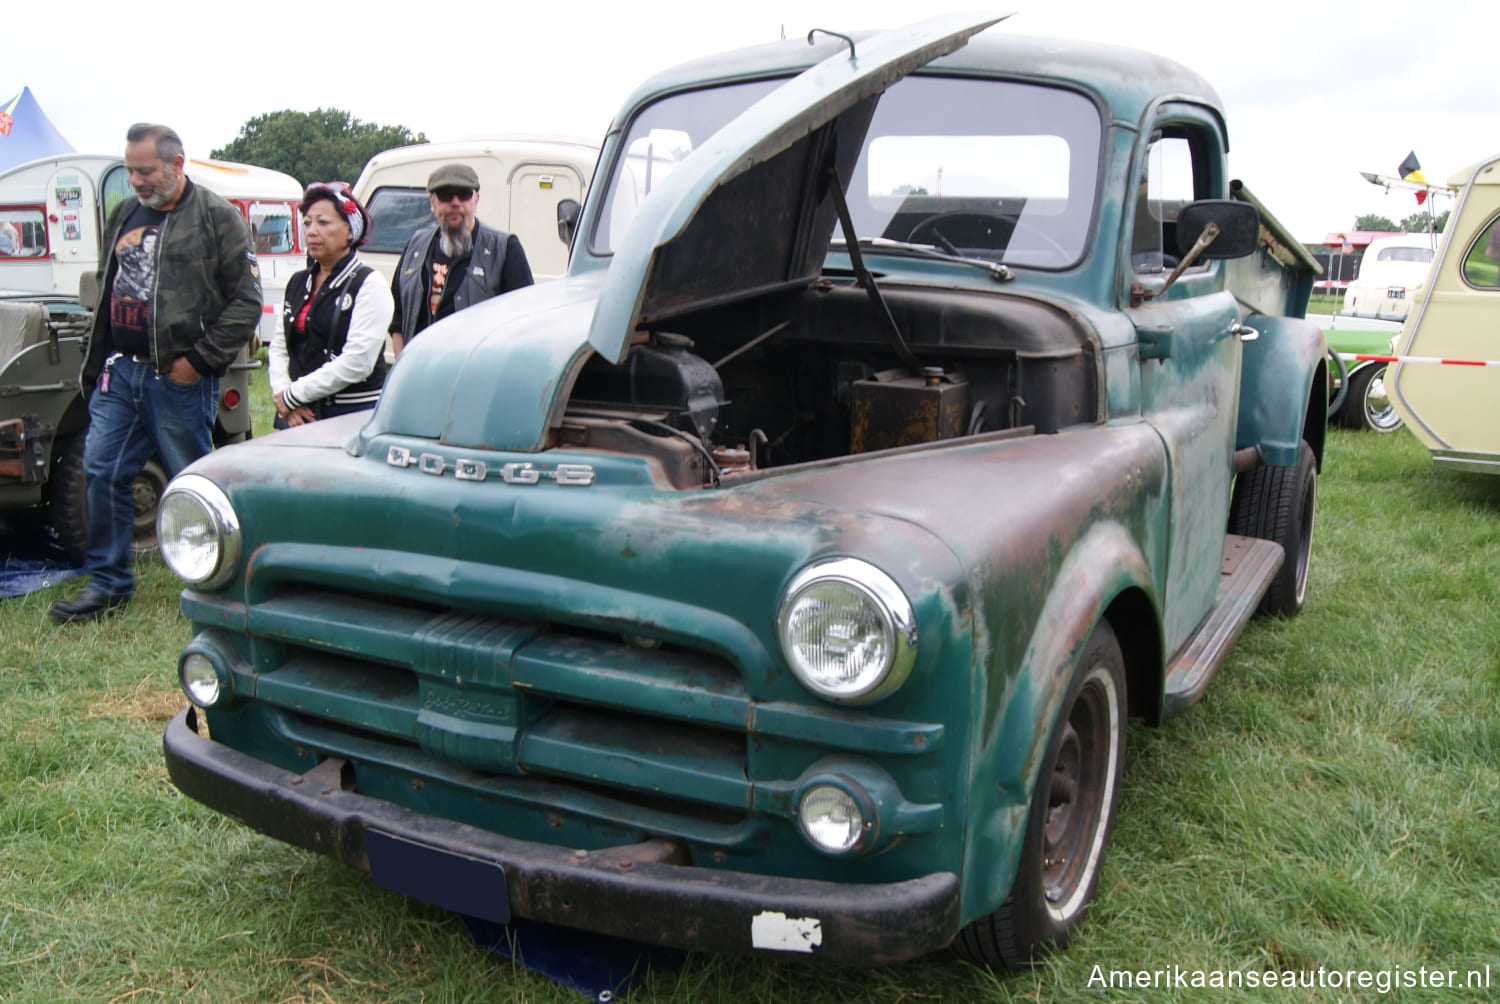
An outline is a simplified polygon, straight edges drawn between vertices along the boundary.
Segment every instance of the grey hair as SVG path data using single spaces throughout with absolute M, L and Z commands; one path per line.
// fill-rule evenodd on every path
M 135 143 L 154 139 L 156 152 L 159 159 L 169 163 L 174 157 L 186 155 L 179 134 L 169 126 L 150 123 L 136 123 L 127 130 L 127 143 Z

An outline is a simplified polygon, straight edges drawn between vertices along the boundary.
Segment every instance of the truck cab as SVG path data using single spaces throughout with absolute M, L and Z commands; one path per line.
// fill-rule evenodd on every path
M 640 85 L 606 133 L 565 276 L 458 312 L 401 355 L 375 413 L 288 431 L 199 462 L 172 483 L 160 526 L 192 632 L 177 669 L 191 705 L 166 728 L 167 768 L 181 791 L 253 827 L 369 872 L 377 883 L 495 923 L 522 916 L 656 944 L 860 965 L 909 958 L 948 946 L 985 965 L 1018 965 L 1065 945 L 1092 901 L 1120 794 L 1127 715 L 1157 723 L 1198 701 L 1253 613 L 1291 616 L 1306 602 L 1327 386 L 1321 332 L 1301 317 L 1318 267 L 1227 168 L 1224 112 L 1210 84 L 1188 68 L 1136 50 L 1016 35 L 991 19 L 947 14 L 898 29 L 759 46 L 683 64 Z

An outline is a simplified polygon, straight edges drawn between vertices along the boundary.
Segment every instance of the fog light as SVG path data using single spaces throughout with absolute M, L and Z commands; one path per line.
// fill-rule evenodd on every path
M 202 708 L 209 708 L 218 703 L 223 692 L 220 674 L 214 663 L 206 656 L 197 652 L 186 652 L 181 660 L 179 667 L 179 677 L 182 688 L 192 703 Z
M 815 784 L 806 790 L 799 801 L 798 822 L 805 837 L 817 849 L 830 854 L 842 854 L 854 849 L 860 844 L 870 825 L 859 803 L 851 794 L 839 787 L 827 784 Z

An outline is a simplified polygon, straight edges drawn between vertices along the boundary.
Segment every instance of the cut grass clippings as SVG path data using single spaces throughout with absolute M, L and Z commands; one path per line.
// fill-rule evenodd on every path
M 1500 479 L 1437 471 L 1413 437 L 1332 431 L 1321 481 L 1309 601 L 1301 618 L 1251 624 L 1198 707 L 1157 730 L 1131 726 L 1120 814 L 1094 908 L 1069 950 L 1023 973 L 989 973 L 944 954 L 893 967 L 824 970 L 799 959 L 690 955 L 682 966 L 650 973 L 629 991 L 632 1002 L 870 1001 L 875 1002 L 1071 1001 L 1485 1001 L 1500 995 L 1500 597 Z M 155 561 L 143 567 L 139 593 L 123 614 L 100 624 L 56 627 L 45 616 L 48 604 L 79 589 L 77 581 L 0 605 L 0 1001 L 122 1002 L 577 1002 L 582 998 L 510 961 L 475 950 L 456 917 L 376 887 L 365 875 L 259 835 L 178 795 L 165 774 L 160 745 L 163 720 L 183 704 L 175 680 L 176 655 L 187 638 L 172 577 Z M 1304 972 L 1324 986 L 1220 992 L 1175 986 L 1193 973 Z M 1382 996 L 1373 980 L 1423 970 L 1490 971 L 1491 988 L 1420 987 Z M 1155 986 L 1107 989 L 1099 982 L 1120 971 L 1155 971 Z M 1370 989 L 1343 985 L 1348 969 L 1373 973 Z

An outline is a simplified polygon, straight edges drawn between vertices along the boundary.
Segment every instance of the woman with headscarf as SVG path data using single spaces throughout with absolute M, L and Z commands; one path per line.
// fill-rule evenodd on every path
M 345 182 L 338 181 L 309 184 L 299 206 L 310 267 L 293 275 L 287 282 L 281 329 L 269 345 L 269 377 L 277 414 L 277 429 L 374 408 L 386 375 L 385 340 L 393 310 L 392 294 L 381 276 L 359 259 L 355 249 L 367 241 L 372 221 Z

